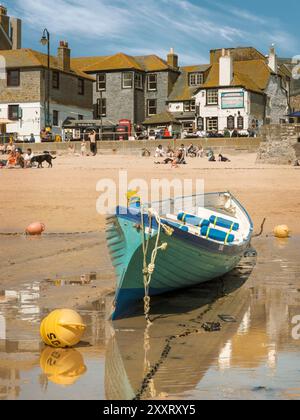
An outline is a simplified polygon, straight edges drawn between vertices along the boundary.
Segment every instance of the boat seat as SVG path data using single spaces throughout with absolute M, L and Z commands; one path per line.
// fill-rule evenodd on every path
M 235 236 L 229 232 L 227 233 L 223 231 L 213 228 L 207 226 L 203 226 L 201 229 L 201 235 L 213 240 L 227 244 L 228 243 L 233 243 L 235 240 Z
M 240 227 L 239 223 L 233 222 L 227 219 L 215 216 L 216 215 L 212 215 L 209 220 L 211 224 L 213 224 L 215 228 L 216 226 L 221 227 L 226 229 L 230 229 L 232 231 L 238 231 Z

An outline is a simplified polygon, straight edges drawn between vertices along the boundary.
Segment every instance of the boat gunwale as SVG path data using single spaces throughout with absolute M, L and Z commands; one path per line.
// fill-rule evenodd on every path
M 224 254 L 232 255 L 241 253 L 243 249 L 246 249 L 251 239 L 253 231 L 253 223 L 249 214 L 239 201 L 229 192 L 210 193 L 202 194 L 196 194 L 191 196 L 181 197 L 179 198 L 194 198 L 202 196 L 214 195 L 229 194 L 235 203 L 246 216 L 250 225 L 249 233 L 246 238 L 238 244 L 234 243 L 227 244 L 210 240 L 204 237 L 193 235 L 178 228 L 176 226 L 170 225 L 174 230 L 175 236 L 179 239 L 189 243 L 191 245 L 196 245 L 217 254 Z M 116 210 L 116 216 L 138 224 L 141 213 L 140 209 L 134 208 L 129 208 L 118 206 Z M 171 201 L 173 203 L 176 199 L 169 199 L 156 202 L 153 202 L 152 205 Z M 148 215 L 145 214 L 145 226 L 149 226 Z M 158 227 L 156 220 L 154 220 L 152 225 L 154 229 Z M 163 223 L 168 223 L 168 220 L 162 218 Z

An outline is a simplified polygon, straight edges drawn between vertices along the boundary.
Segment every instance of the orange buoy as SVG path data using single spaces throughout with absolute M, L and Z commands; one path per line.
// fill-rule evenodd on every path
M 31 235 L 41 235 L 45 230 L 46 229 L 45 224 L 44 224 L 40 222 L 34 222 L 28 226 L 26 230 L 26 234 Z
M 290 234 L 290 230 L 288 226 L 285 225 L 275 226 L 274 233 L 275 237 L 285 239 L 283 238 L 288 238 Z

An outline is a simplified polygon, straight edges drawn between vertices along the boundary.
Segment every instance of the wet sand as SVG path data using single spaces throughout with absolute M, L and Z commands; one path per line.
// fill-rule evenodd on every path
M 27 286 L 15 298 L 11 292 L 9 298 L 0 305 L 0 399 L 134 399 L 177 400 L 202 399 L 300 400 L 300 379 L 296 368 L 300 361 L 300 339 L 293 335 L 293 319 L 300 311 L 300 266 L 299 262 L 300 238 L 281 241 L 270 238 L 259 238 L 252 242 L 259 255 L 246 257 L 235 270 L 224 278 L 189 290 L 152 299 L 151 316 L 155 323 L 148 330 L 141 312 L 128 319 L 112 324 L 104 320 L 109 302 L 102 298 L 93 304 L 79 305 L 78 309 L 89 327 L 82 341 L 75 349 L 57 351 L 43 346 L 38 337 L 39 320 L 49 311 L 41 306 L 40 295 L 57 287 L 70 289 L 76 278 L 66 280 L 66 285 L 56 285 L 50 282 L 35 283 Z M 203 330 L 202 325 L 207 322 L 220 322 L 220 331 L 210 333 Z M 50 362 L 54 357 L 56 361 L 54 368 Z M 90 283 L 75 287 L 89 287 Z M 152 366 L 159 366 L 153 373 Z

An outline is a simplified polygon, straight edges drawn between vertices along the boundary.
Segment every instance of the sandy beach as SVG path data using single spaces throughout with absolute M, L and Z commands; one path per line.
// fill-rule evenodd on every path
M 231 163 L 208 163 L 206 159 L 189 159 L 188 165 L 173 170 L 168 166 L 154 164 L 154 158 L 99 155 L 95 157 L 58 156 L 53 169 L 1 170 L 0 197 L 0 226 L 1 240 L 0 257 L 2 262 L 0 270 L 0 287 L 16 286 L 30 280 L 56 279 L 62 276 L 80 275 L 93 271 L 101 273 L 106 279 L 102 286 L 113 286 L 114 277 L 105 242 L 105 217 L 96 212 L 96 202 L 100 194 L 96 190 L 96 183 L 102 179 L 118 180 L 120 170 L 126 170 L 128 174 L 128 181 L 139 177 L 149 182 L 154 178 L 204 179 L 206 192 L 229 190 L 241 201 L 249 212 L 255 224 L 255 230 L 259 231 L 263 219 L 267 218 L 264 234 L 271 235 L 276 224 L 288 224 L 294 235 L 300 232 L 298 221 L 300 198 L 300 169 L 284 166 L 256 165 L 256 154 L 245 153 L 230 156 Z M 26 238 L 22 236 L 9 236 L 9 234 L 22 234 L 28 224 L 34 221 L 43 221 L 46 225 L 46 234 L 41 238 Z
M 242 202 L 249 212 L 257 228 L 259 228 L 263 218 L 267 218 L 265 233 L 271 233 L 276 224 L 288 224 L 295 234 L 300 232 L 297 216 L 299 212 L 300 198 L 300 169 L 289 166 L 259 165 L 255 163 L 256 155 L 247 153 L 230 156 L 232 163 L 208 163 L 206 159 L 189 159 L 188 164 L 172 171 L 169 166 L 154 164 L 154 158 L 131 157 L 100 155 L 94 158 L 86 157 L 61 156 L 55 161 L 53 169 L 7 170 L 0 170 L 1 181 L 0 186 L 1 201 L 0 206 L 0 233 L 8 233 L 23 232 L 28 224 L 36 220 L 44 221 L 48 232 L 70 233 L 103 231 L 105 218 L 96 212 L 96 201 L 100 194 L 95 189 L 98 181 L 105 178 L 117 181 L 120 170 L 127 170 L 129 181 L 134 178 L 142 178 L 148 182 L 153 178 L 166 178 L 170 180 L 175 178 L 204 179 L 206 192 L 229 190 Z

